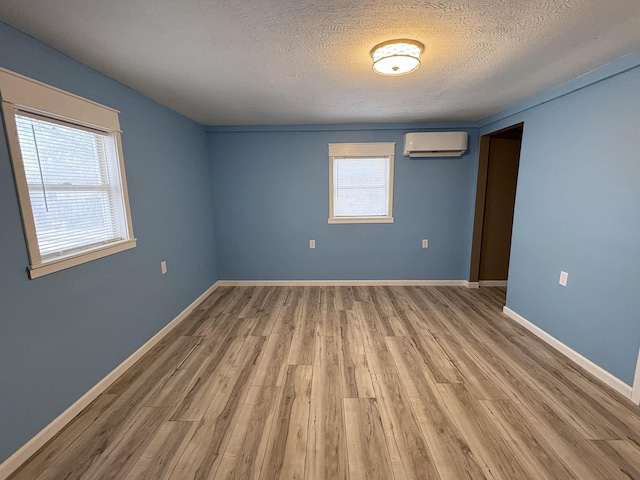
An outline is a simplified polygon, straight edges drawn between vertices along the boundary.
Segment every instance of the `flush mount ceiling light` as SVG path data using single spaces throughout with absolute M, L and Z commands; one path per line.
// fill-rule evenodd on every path
M 373 68 L 375 72 L 384 75 L 400 75 L 412 72 L 420 66 L 420 56 L 424 50 L 424 45 L 418 41 L 405 39 L 397 39 L 384 42 L 377 45 L 370 52 L 373 59 Z

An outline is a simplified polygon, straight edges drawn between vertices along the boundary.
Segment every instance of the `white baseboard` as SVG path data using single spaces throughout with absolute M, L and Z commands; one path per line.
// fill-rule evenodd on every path
M 479 287 L 507 287 L 509 281 L 505 280 L 486 280 L 482 281 L 482 280 L 477 283 L 479 283 Z
M 631 399 L 635 404 L 640 405 L 640 350 L 639 353 L 635 373 L 633 388 Z
M 632 387 L 628 385 L 602 368 L 532 323 L 514 311 L 505 306 L 503 309 L 503 313 L 521 325 L 548 344 L 586 370 L 604 383 L 620 393 L 627 398 L 632 399 Z
M 464 286 L 468 286 L 469 282 L 465 280 L 221 280 L 217 282 L 218 286 Z
M 0 480 L 4 480 L 15 471 L 26 461 L 59 432 L 86 407 L 102 393 L 134 364 L 138 360 L 153 347 L 184 319 L 220 285 L 216 282 L 157 333 L 67 409 L 0 465 Z
M 480 287 L 480 283 L 478 282 L 468 282 L 467 287 L 471 289 L 476 289 Z

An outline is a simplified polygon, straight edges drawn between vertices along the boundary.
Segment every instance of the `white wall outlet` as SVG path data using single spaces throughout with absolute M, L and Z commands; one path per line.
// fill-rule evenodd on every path
M 161 272 L 163 275 L 167 273 L 167 266 L 166 261 L 162 261 L 161 264 Z
M 568 277 L 568 273 L 564 271 L 561 271 L 560 273 L 559 284 L 566 287 L 567 285 Z
M 422 248 L 424 249 L 428 248 L 428 239 L 422 239 Z
M 315 240 L 309 240 L 309 248 L 311 249 L 315 249 L 316 247 L 316 245 Z

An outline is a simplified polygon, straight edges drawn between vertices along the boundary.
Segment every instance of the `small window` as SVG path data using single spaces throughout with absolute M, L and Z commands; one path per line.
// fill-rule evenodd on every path
M 12 161 L 30 260 L 29 271 L 31 279 L 127 249 L 135 246 L 130 216 L 121 149 L 118 116 L 116 111 L 1 69 L 0 76 L 4 120 Z
M 393 223 L 392 209 L 393 191 L 393 170 L 395 143 L 342 143 L 340 144 L 329 144 L 330 182 L 330 208 L 329 223 Z

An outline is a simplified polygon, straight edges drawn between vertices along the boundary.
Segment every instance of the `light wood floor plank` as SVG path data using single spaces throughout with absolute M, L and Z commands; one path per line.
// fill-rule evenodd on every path
M 525 355 L 510 342 L 505 341 L 503 335 L 490 325 L 487 320 L 466 326 L 485 345 L 506 364 L 510 364 L 515 374 L 523 378 L 531 377 L 530 384 L 548 403 L 552 403 L 557 411 L 562 412 L 564 417 L 588 439 L 613 439 L 622 438 L 622 434 L 604 418 L 587 406 L 565 385 L 559 382 L 545 369 L 538 368 L 538 364 L 529 356 Z M 458 291 L 438 290 L 436 294 L 448 302 L 450 308 L 461 322 L 466 315 L 477 314 L 490 316 L 490 312 L 485 309 L 480 302 L 470 303 L 463 292 Z M 514 356 L 520 359 L 519 364 L 514 364 L 510 361 Z
M 54 441 L 48 442 L 36 455 L 33 460 L 27 463 L 12 476 L 12 480 L 33 480 L 41 473 L 61 454 L 89 427 L 102 417 L 105 411 L 114 401 L 118 396 L 114 394 L 104 394 L 100 396 L 77 417 L 58 434 Z
M 434 336 L 429 328 L 429 324 L 422 321 L 416 313 L 410 310 L 399 312 L 399 319 L 405 325 L 415 349 L 419 353 L 428 369 L 437 383 L 461 383 L 462 377 L 457 367 L 452 359 L 447 352 Z
M 640 479 L 640 445 L 627 440 L 613 440 L 605 441 L 603 440 L 591 441 L 597 448 L 617 465 L 620 473 L 631 479 Z
M 501 436 L 496 427 L 480 406 L 477 400 L 460 384 L 437 384 L 438 391 L 442 396 L 447 407 L 456 420 L 456 424 L 479 460 L 486 476 L 490 478 L 507 480 L 518 479 L 534 479 L 523 466 L 519 458 L 514 454 L 505 438 Z
M 574 416 L 566 414 L 567 410 L 556 397 L 548 397 L 548 392 L 541 391 L 539 385 L 532 379 L 526 369 L 519 365 L 520 356 L 503 358 L 499 346 L 492 345 L 491 337 L 480 336 L 466 343 L 466 351 L 479 361 L 493 369 L 492 376 L 515 403 L 527 415 L 531 415 L 530 420 L 536 429 L 541 432 L 555 451 L 578 477 L 586 479 L 606 478 L 606 472 L 611 470 L 611 466 L 574 427 Z M 467 325 L 448 307 L 450 324 L 459 334 L 474 335 L 475 326 Z M 424 292 L 426 297 L 435 297 L 434 305 L 443 301 L 435 288 Z M 619 478 L 615 470 L 608 475 L 612 478 Z M 546 403 L 545 398 L 551 398 L 551 404 Z M 557 411 L 554 407 L 558 407 L 562 411 Z
M 336 302 L 336 287 L 332 286 L 322 286 L 320 288 L 319 301 L 320 305 L 325 304 L 332 304 L 335 310 Z
M 516 405 L 530 421 L 538 431 L 540 431 L 550 445 L 576 475 L 582 479 L 606 478 L 605 474 L 611 467 L 570 423 L 571 419 L 554 409 L 553 405 L 557 405 L 557 401 L 551 405 L 547 403 L 540 397 L 538 386 L 526 380 L 527 374 L 513 373 L 513 365 L 508 365 L 495 356 L 494 349 L 483 344 L 477 343 L 468 347 L 471 352 L 476 349 L 480 351 L 474 354 L 491 358 L 490 362 L 494 368 L 494 376 L 505 391 L 509 393 L 509 398 L 513 399 Z M 612 471 L 611 478 L 619 478 Z
M 248 337 L 204 414 L 170 478 L 176 480 L 203 479 L 215 474 L 248 392 L 263 351 L 265 341 L 265 337 Z
M 547 442 L 579 480 L 618 479 L 628 479 L 628 477 L 621 475 L 619 469 L 615 467 L 615 459 L 601 455 L 592 443 L 582 437 L 561 417 L 551 408 L 535 400 L 531 400 L 526 404 L 519 402 L 514 403 L 529 420 L 533 427 L 541 433 Z
M 206 361 L 208 355 L 210 355 L 210 350 L 207 343 L 204 343 L 200 340 L 194 347 L 190 355 L 180 363 L 173 367 L 168 376 L 159 381 L 155 387 L 141 400 L 141 405 L 146 406 L 175 406 L 178 402 L 193 379 L 194 375 L 202 368 L 202 363 Z
M 291 479 L 304 479 L 307 444 L 307 440 L 312 382 L 313 367 L 305 365 L 288 366 L 285 382 L 279 398 L 276 412 L 271 430 L 260 478 L 266 480 Z
M 319 308 L 316 325 L 316 335 L 333 336 L 339 335 L 339 325 L 340 327 L 338 312 L 335 305 L 335 297 L 333 293 L 324 299 L 324 302 L 320 303 Z
M 255 294 L 257 287 L 252 286 L 248 286 L 240 289 L 233 289 L 236 294 L 222 309 L 222 313 L 225 313 L 237 318 L 246 306 L 246 305 L 250 303 Z
M 162 342 L 148 353 L 138 362 L 128 372 L 117 380 L 106 390 L 107 394 L 125 395 L 134 401 L 141 397 L 148 395 L 150 389 L 155 388 L 162 378 L 168 377 L 176 366 L 181 364 L 192 352 L 195 346 L 201 341 L 200 337 L 184 336 L 178 336 L 167 342 Z
M 231 287 L 219 287 L 197 308 L 199 309 L 211 311 L 223 311 L 227 304 L 235 299 L 241 292 L 237 288 Z
M 594 423 L 605 421 L 609 428 L 601 434 L 617 435 L 623 438 L 631 439 L 640 446 L 640 417 L 633 413 L 634 406 L 630 403 L 616 401 L 620 394 L 613 392 L 610 388 L 557 352 L 549 349 L 542 349 L 533 337 L 523 335 L 512 340 L 525 355 L 531 356 L 534 361 L 555 378 L 554 385 L 558 385 L 566 391 L 570 391 L 571 403 L 580 402 L 591 411 L 588 418 L 592 418 L 592 429 Z
M 421 432 L 403 387 L 397 374 L 373 374 L 373 379 L 389 451 L 397 451 L 401 461 L 403 476 L 409 480 L 413 479 L 418 480 L 425 478 L 434 479 L 440 478 L 437 472 L 431 453 Z M 394 472 L 398 471 L 394 464 Z M 400 476 L 397 472 L 396 479 Z
M 249 334 L 253 336 L 266 336 L 270 335 L 286 296 L 287 290 L 283 288 L 271 287 L 269 294 L 261 306 L 260 309 L 255 311 L 255 315 L 256 321 L 253 329 Z
M 100 454 L 112 445 L 124 427 L 134 416 L 136 411 L 131 405 L 117 401 L 109 406 L 101 417 L 95 421 L 86 429 L 37 477 L 39 480 L 78 479 L 98 461 Z M 59 437 L 54 438 L 56 442 Z
M 548 444 L 540 433 L 528 422 L 526 418 L 510 401 L 499 400 L 497 401 L 481 401 L 479 402 L 501 432 L 503 437 L 510 440 L 509 445 L 532 478 L 553 480 L 558 479 L 578 479 L 575 475 L 567 468 L 560 458 Z
M 408 397 L 432 455 L 440 476 L 443 480 L 472 479 L 492 478 L 486 477 L 479 465 L 476 456 L 471 450 L 467 442 L 462 436 L 452 417 L 436 389 L 436 385 L 424 367 L 423 360 L 415 350 L 409 339 L 405 338 L 387 338 L 394 359 L 397 363 L 400 378 L 407 392 Z
M 415 306 L 410 296 L 408 294 L 407 287 L 400 286 L 398 287 L 384 286 L 386 287 L 382 287 L 385 292 L 389 302 L 391 303 L 396 311 L 397 312 L 414 310 Z
M 200 421 L 219 386 L 243 345 L 245 340 L 241 337 L 232 337 L 228 336 L 217 350 L 195 374 L 189 386 L 172 411 L 171 420 L 176 421 Z
M 368 287 L 364 286 L 353 286 L 351 288 L 355 302 L 370 302 L 371 300 L 369 291 Z
M 255 288 L 255 289 L 251 297 L 238 314 L 238 318 L 254 318 L 258 316 L 262 313 L 262 307 L 266 302 L 270 294 L 273 291 L 273 287 L 259 286 Z
M 338 312 L 339 316 L 339 361 L 341 373 L 342 388 L 344 397 L 348 398 L 355 397 L 374 397 L 375 395 L 367 361 L 363 336 L 361 326 L 356 314 L 352 311 L 342 310 Z
M 232 433 L 216 474 L 210 478 L 227 480 L 234 479 L 241 480 L 258 479 L 266 451 L 271 426 L 275 413 L 276 400 L 280 389 L 276 387 L 265 387 L 251 386 L 241 412 Z
M 240 293 L 232 287 L 222 287 L 216 289 L 212 294 L 189 315 L 185 321 L 180 323 L 170 334 L 189 336 L 195 336 L 199 334 L 195 333 L 201 328 L 202 324 L 210 320 L 212 316 L 220 313 L 226 304 L 236 297 Z
M 385 341 L 385 337 L 379 323 L 378 315 L 373 305 L 369 303 L 356 302 L 355 307 L 364 335 L 365 343 L 365 351 L 370 373 L 397 373 L 394 362 L 390 355 Z
M 92 466 L 81 478 L 88 480 L 98 479 L 111 480 L 123 478 L 132 467 L 141 455 L 153 436 L 168 416 L 170 408 L 166 407 L 142 407 L 136 413 L 128 424 L 113 441 Z
M 470 354 L 469 343 L 477 341 L 454 328 L 453 318 L 449 317 L 446 313 L 439 310 L 429 299 L 429 289 L 424 289 L 411 287 L 410 293 L 416 302 L 416 310 L 423 310 L 420 319 L 436 341 L 442 347 L 463 377 L 465 385 L 477 399 L 505 399 L 509 397 L 498 385 L 498 378 L 494 373 L 491 365 L 480 358 Z
M 349 460 L 349 480 L 363 480 L 378 479 L 382 480 L 393 479 L 394 476 L 379 409 L 375 398 L 348 398 L 344 400 L 345 419 L 347 434 L 347 445 Z
M 167 480 L 173 471 L 189 440 L 198 426 L 198 422 L 177 422 L 167 421 L 162 424 L 138 460 L 127 474 L 124 480 Z
M 305 287 L 305 291 L 306 295 L 304 301 L 299 304 L 296 310 L 296 321 L 294 333 L 289 354 L 288 363 L 296 365 L 304 364 L 309 365 L 313 364 L 315 348 L 316 332 L 316 325 L 320 315 L 319 300 L 319 296 L 320 292 L 319 287 Z
M 307 452 L 306 459 L 305 478 L 315 480 L 331 479 L 344 480 L 348 478 L 344 416 L 337 339 L 333 337 L 321 336 L 318 340 L 318 354 L 314 365 L 311 396 Z
M 603 478 L 602 474 L 610 468 L 585 439 L 578 434 L 567 422 L 568 420 L 539 398 L 538 386 L 523 379 L 527 377 L 526 372 L 513 373 L 514 364 L 501 361 L 494 348 L 488 346 L 483 342 L 468 343 L 468 350 L 477 358 L 482 357 L 492 365 L 494 370 L 493 374 L 499 383 L 502 389 L 509 393 L 510 398 L 517 400 L 516 405 L 523 407 L 527 415 L 532 415 L 531 422 L 545 437 L 551 446 L 579 478 Z M 574 448 L 568 447 L 571 443 Z
M 313 286 L 301 287 L 220 287 L 13 475 L 9 480 L 94 480 L 106 478 L 181 480 L 301 478 L 315 480 L 402 479 L 551 479 L 610 480 L 640 478 L 640 409 L 501 313 L 506 288 L 488 288 L 387 286 Z
M 97 419 L 73 441 L 65 451 L 65 455 L 59 455 L 41 474 L 38 478 L 43 480 L 65 478 L 71 479 L 80 478 L 99 460 L 101 454 L 111 446 L 136 415 L 143 399 L 155 385 L 170 375 L 173 365 L 179 365 L 191 352 L 200 339 L 196 337 L 187 337 L 179 336 L 157 353 L 152 354 L 154 361 L 149 363 L 143 358 L 141 363 L 147 367 L 142 373 L 134 367 L 132 378 L 123 378 L 114 384 L 113 392 L 107 395 L 120 394 L 105 410 L 101 417 Z M 107 392 L 112 391 L 111 387 Z
M 398 313 L 400 309 L 395 306 L 395 298 L 389 291 L 382 287 L 370 287 L 369 291 L 372 305 L 377 313 L 379 323 L 385 336 L 406 336 L 407 334 L 402 323 L 398 318 Z
M 274 324 L 271 333 L 273 335 L 283 335 L 289 333 L 293 334 L 296 329 L 296 307 L 292 306 L 282 306 L 279 310 L 274 322 Z
M 258 369 L 253 381 L 253 385 L 260 386 L 282 386 L 286 371 L 287 361 L 291 347 L 294 333 L 290 331 L 284 334 L 274 334 L 269 336 L 266 344 L 264 353 Z
M 354 298 L 352 288 L 348 286 L 337 286 L 336 289 L 335 301 L 337 310 L 353 310 Z
M 302 300 L 305 291 L 304 287 L 285 287 L 286 293 L 282 306 L 293 307 L 295 308 Z

